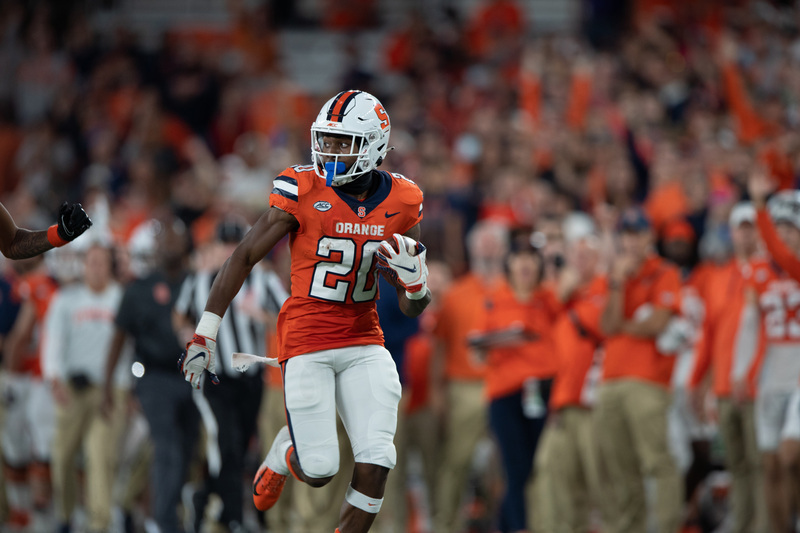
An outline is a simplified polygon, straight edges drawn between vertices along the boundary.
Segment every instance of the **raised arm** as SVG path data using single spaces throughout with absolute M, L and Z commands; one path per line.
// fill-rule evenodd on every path
M 0 252 L 6 257 L 12 259 L 26 259 L 40 254 L 58 246 L 62 246 L 75 239 L 83 233 L 93 224 L 79 204 L 68 205 L 64 202 L 59 211 L 58 223 L 51 226 L 48 230 L 32 231 L 18 227 L 4 206 L 0 203 Z
M 793 252 L 780 238 L 771 219 L 766 207 L 767 197 L 776 190 L 777 184 L 773 181 L 764 168 L 758 166 L 750 175 L 748 181 L 748 190 L 757 214 L 756 223 L 760 234 L 769 254 L 778 265 L 795 280 L 800 280 L 800 257 L 796 256 Z
M 33 257 L 51 249 L 54 247 L 48 240 L 47 235 L 47 231 L 31 231 L 17 227 L 13 219 L 4 206 L 0 203 L 0 252 L 6 257 L 12 259 L 23 259 Z

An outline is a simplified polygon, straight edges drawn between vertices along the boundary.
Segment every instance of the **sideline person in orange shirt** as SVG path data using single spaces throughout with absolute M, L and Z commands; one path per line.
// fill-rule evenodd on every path
M 471 345 L 484 354 L 487 360 L 486 393 L 489 400 L 489 423 L 498 443 L 506 482 L 506 488 L 500 511 L 499 529 L 504 533 L 526 531 L 525 487 L 532 470 L 535 451 L 547 418 L 547 407 L 556 366 L 550 334 L 559 305 L 553 292 L 543 286 L 544 260 L 538 249 L 532 246 L 527 236 L 513 241 L 507 260 L 507 281 L 496 288 L 487 299 L 484 312 L 477 330 L 470 340 Z
M 620 248 L 608 276 L 608 298 L 600 320 L 600 330 L 607 339 L 603 378 L 596 415 L 601 454 L 609 476 L 609 522 L 604 530 L 613 533 L 646 530 L 647 517 L 644 484 L 644 477 L 653 478 L 656 487 L 655 510 L 657 529 L 660 533 L 675 533 L 680 526 L 684 483 L 669 449 L 667 435 L 667 417 L 671 402 L 670 387 L 674 358 L 660 354 L 656 348 L 656 340 L 665 330 L 672 317 L 679 311 L 680 278 L 677 269 L 654 253 L 654 234 L 649 221 L 640 209 L 631 209 L 622 216 L 620 227 Z
M 502 278 L 504 258 L 508 249 L 508 230 L 495 222 L 483 221 L 476 224 L 469 233 L 466 240 L 470 271 L 455 281 L 443 297 L 436 325 L 433 332 L 436 341 L 431 363 L 429 403 L 433 414 L 442 422 L 442 436 L 437 481 L 434 498 L 434 531 L 461 531 L 460 506 L 474 452 L 478 443 L 486 434 L 486 403 L 483 391 L 486 366 L 467 345 L 467 335 L 476 327 L 485 298 L 494 285 Z
M 732 385 L 737 375 L 741 376 L 747 369 L 734 368 L 734 355 L 740 346 L 757 343 L 754 333 L 747 325 L 747 321 L 758 320 L 754 314 L 744 315 L 746 279 L 758 254 L 758 233 L 755 227 L 756 213 L 750 202 L 741 202 L 732 209 L 729 220 L 734 257 L 727 263 L 717 268 L 706 278 L 704 296 L 706 310 L 701 337 L 697 345 L 697 355 L 689 382 L 694 409 L 701 420 L 711 419 L 714 415 L 706 411 L 706 384 L 711 370 L 710 387 L 716 402 L 716 415 L 720 434 L 726 450 L 725 465 L 732 477 L 731 507 L 733 514 L 733 533 L 762 532 L 767 530 L 766 504 L 763 493 L 763 477 L 760 454 L 756 442 L 753 391 L 746 388 L 735 395 Z
M 557 371 L 550 399 L 548 420 L 536 457 L 537 488 L 534 507 L 537 512 L 537 522 L 543 531 L 591 531 L 590 512 L 601 504 L 602 491 L 597 447 L 594 437 L 593 409 L 599 380 L 602 336 L 599 330 L 599 319 L 605 304 L 605 282 L 598 274 L 599 240 L 591 221 L 577 232 L 569 231 L 569 218 L 565 221 L 566 263 L 560 275 L 557 291 L 563 306 L 552 329 L 552 341 L 557 364 Z

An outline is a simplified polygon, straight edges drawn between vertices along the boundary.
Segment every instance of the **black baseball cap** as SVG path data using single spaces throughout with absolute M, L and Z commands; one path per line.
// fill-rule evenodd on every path
M 237 244 L 242 240 L 247 231 L 245 224 L 237 220 L 229 219 L 224 219 L 216 225 L 216 239 L 227 244 Z
M 653 227 L 649 218 L 641 208 L 635 207 L 625 211 L 619 221 L 619 231 L 624 232 L 634 232 L 636 233 L 648 230 Z

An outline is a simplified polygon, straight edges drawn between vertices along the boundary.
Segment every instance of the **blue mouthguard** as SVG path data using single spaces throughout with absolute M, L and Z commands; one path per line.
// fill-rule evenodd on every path
M 346 166 L 344 162 L 339 162 L 335 163 L 331 162 L 326 162 L 324 165 L 326 172 L 326 186 L 331 187 L 332 185 L 333 177 L 338 174 L 343 174 L 346 170 Z

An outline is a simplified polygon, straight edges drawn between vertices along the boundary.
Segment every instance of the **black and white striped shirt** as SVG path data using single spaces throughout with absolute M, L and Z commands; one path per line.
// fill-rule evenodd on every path
M 258 315 L 265 311 L 277 314 L 289 295 L 277 275 L 273 272 L 256 267 L 245 280 L 241 289 L 237 294 L 222 319 L 216 341 L 216 370 L 218 374 L 236 377 L 242 375 L 232 367 L 231 356 L 235 351 L 273 357 L 277 354 L 265 354 L 265 327 Z M 188 276 L 184 282 L 175 305 L 175 311 L 196 321 L 202 316 L 216 273 L 208 272 L 198 272 Z M 258 365 L 253 365 L 246 373 L 251 374 L 258 372 Z

